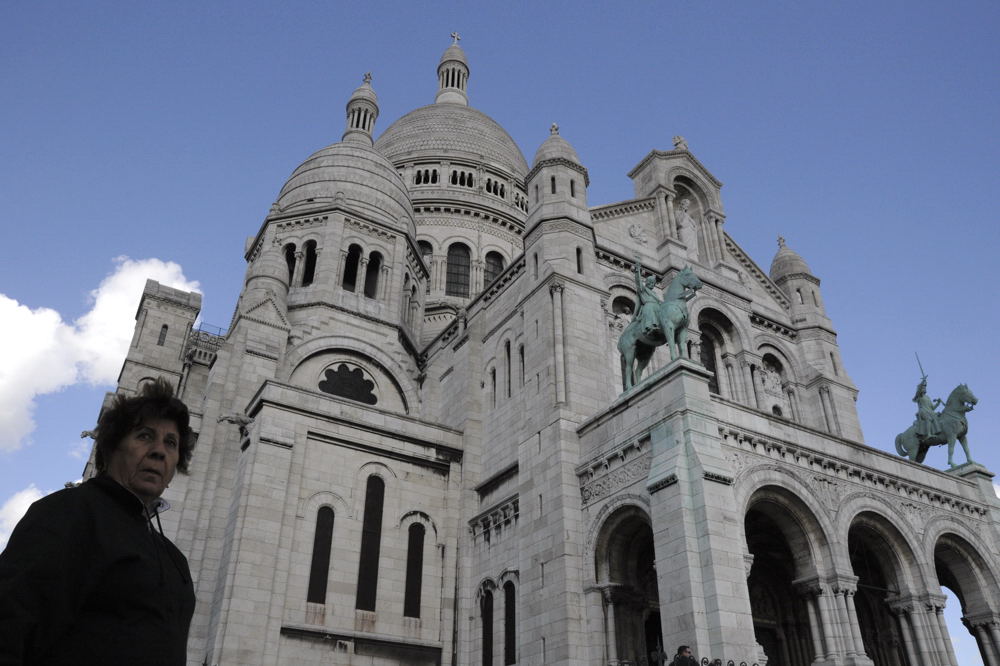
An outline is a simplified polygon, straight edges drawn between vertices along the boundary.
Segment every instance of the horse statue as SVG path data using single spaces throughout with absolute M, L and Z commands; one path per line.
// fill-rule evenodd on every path
M 957 386 L 949 395 L 941 412 L 936 414 L 937 430 L 924 436 L 918 434 L 918 423 L 916 422 L 895 438 L 895 445 L 898 454 L 918 463 L 922 463 L 930 446 L 948 443 L 948 467 L 955 467 L 953 456 L 956 440 L 960 442 L 969 463 L 975 462 L 971 459 L 966 437 L 968 429 L 966 413 L 972 410 L 979 400 L 964 383 Z
M 638 257 L 635 263 L 636 288 L 640 303 L 635 316 L 619 337 L 618 346 L 621 356 L 622 372 L 626 391 L 636 385 L 651 358 L 654 348 L 665 344 L 669 346 L 671 362 L 685 352 L 689 317 L 687 302 L 694 297 L 703 284 L 689 266 L 681 270 L 672 280 L 661 303 L 652 290 L 656 280 L 655 276 L 649 276 L 642 282 Z

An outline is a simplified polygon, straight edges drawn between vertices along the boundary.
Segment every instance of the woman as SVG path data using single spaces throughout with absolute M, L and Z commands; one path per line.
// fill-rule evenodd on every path
M 194 607 L 193 587 L 186 559 L 163 534 L 158 515 L 167 505 L 160 497 L 178 469 L 185 474 L 194 448 L 188 410 L 162 378 L 146 385 L 137 397 L 116 396 L 111 407 L 99 419 L 95 447 L 97 476 L 78 486 L 56 492 L 34 503 L 14 530 L 0 563 L 0 664 L 185 664 L 188 630 Z

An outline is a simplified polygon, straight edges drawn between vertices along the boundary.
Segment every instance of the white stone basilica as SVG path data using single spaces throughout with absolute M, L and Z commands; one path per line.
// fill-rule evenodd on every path
M 804 260 L 783 242 L 766 273 L 727 235 L 719 182 L 677 136 L 672 150 L 653 150 L 633 168 L 634 199 L 593 207 L 587 204 L 588 170 L 555 125 L 529 164 L 504 128 L 469 105 L 467 57 L 456 42 L 440 59 L 436 100 L 401 117 L 373 141 L 379 107 L 369 76 L 349 99 L 343 139 L 309 156 L 290 176 L 257 232 L 245 241 L 246 278 L 227 332 L 193 329 L 201 297 L 148 281 L 117 390 L 128 394 L 158 374 L 170 379 L 193 412 L 198 441 L 190 476 L 178 476 L 165 496 L 174 507 L 163 516 L 166 532 L 189 557 L 198 599 L 189 646 L 189 664 L 652 665 L 656 648 L 690 644 L 697 656 L 776 665 L 958 666 L 942 616 L 944 585 L 955 593 L 987 665 L 1000 666 L 1000 507 L 986 469 L 970 463 L 945 473 L 864 445 L 851 382 L 816 278 Z M 641 383 L 625 393 L 616 342 L 636 307 L 635 258 L 664 287 L 688 264 L 704 284 L 689 306 L 688 344 L 676 362 L 661 347 Z

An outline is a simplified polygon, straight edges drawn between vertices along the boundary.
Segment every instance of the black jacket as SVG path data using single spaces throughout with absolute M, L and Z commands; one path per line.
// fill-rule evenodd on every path
M 113 480 L 102 475 L 77 487 L 56 492 L 34 503 L 16 527 L 0 560 L 0 664 L 22 664 L 183 665 L 186 660 L 186 641 L 195 601 L 187 559 L 152 525 L 139 498 Z

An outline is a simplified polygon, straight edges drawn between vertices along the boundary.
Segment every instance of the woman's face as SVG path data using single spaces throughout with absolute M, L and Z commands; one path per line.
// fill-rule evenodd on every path
M 179 458 L 180 436 L 176 425 L 173 421 L 165 419 L 152 419 L 143 422 L 128 433 L 111 455 L 108 466 L 108 475 L 138 496 L 147 506 L 160 497 L 173 478 Z

